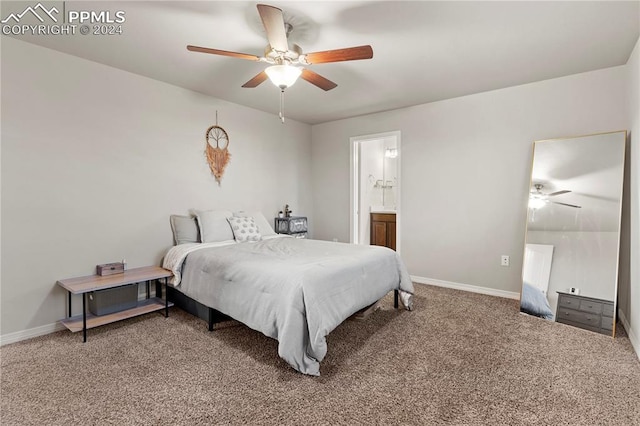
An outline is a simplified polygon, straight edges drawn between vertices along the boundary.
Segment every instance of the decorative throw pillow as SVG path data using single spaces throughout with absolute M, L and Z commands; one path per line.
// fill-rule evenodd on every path
M 173 232 L 174 242 L 177 245 L 188 243 L 198 243 L 200 242 L 198 226 L 194 217 L 189 216 L 171 215 L 170 220 L 171 227 Z
M 260 241 L 262 237 L 258 228 L 255 223 L 254 219 L 251 217 L 230 217 L 227 219 L 231 227 L 232 231 L 236 241 L 241 242 L 255 242 Z
M 234 235 L 226 218 L 233 216 L 231 212 L 226 210 L 218 210 L 200 211 L 196 210 L 195 213 L 200 232 L 201 241 L 205 243 L 226 241 L 234 239 Z
M 242 211 L 236 211 L 232 213 L 234 217 L 253 217 L 255 223 L 260 233 L 263 237 L 265 236 L 276 235 L 276 234 L 269 222 L 261 212 L 257 211 L 248 211 L 250 212 Z

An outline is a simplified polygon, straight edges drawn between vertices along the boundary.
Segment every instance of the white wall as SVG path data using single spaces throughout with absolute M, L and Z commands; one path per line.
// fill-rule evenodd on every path
M 556 311 L 558 296 L 557 291 L 567 291 L 571 287 L 578 287 L 580 295 L 613 301 L 615 297 L 618 244 L 618 232 L 573 232 L 551 231 L 529 231 L 527 233 L 527 243 L 553 245 L 554 247 L 549 286 L 547 296 L 554 315 Z
M 349 240 L 349 137 L 393 131 L 402 131 L 401 165 L 402 205 L 401 252 L 411 274 L 415 276 L 518 293 L 520 288 L 529 177 L 531 169 L 532 144 L 534 140 L 626 129 L 628 125 L 625 101 L 628 88 L 626 66 L 622 66 L 402 109 L 316 125 L 312 126 L 312 162 L 315 228 L 315 238 Z M 511 267 L 500 267 L 501 254 L 511 255 Z
M 159 263 L 165 251 L 172 243 L 169 214 L 186 214 L 192 208 L 260 209 L 271 219 L 287 202 L 297 214 L 306 214 L 313 226 L 310 175 L 311 126 L 290 120 L 283 126 L 276 116 L 209 97 L 116 69 L 9 38 L 2 37 L 2 223 L 1 332 L 3 336 L 52 324 L 66 315 L 66 293 L 55 284 L 58 279 L 94 273 L 96 264 L 118 261 L 125 257 L 130 268 Z M 216 109 L 219 114 L 219 124 L 228 132 L 232 157 L 219 188 L 211 175 L 204 154 L 206 129 L 215 122 Z

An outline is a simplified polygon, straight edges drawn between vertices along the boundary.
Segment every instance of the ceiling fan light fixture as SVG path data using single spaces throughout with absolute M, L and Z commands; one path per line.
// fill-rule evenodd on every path
M 546 204 L 546 200 L 538 196 L 531 196 L 529 200 L 529 208 L 534 209 L 534 210 L 539 209 L 545 206 Z
M 302 68 L 290 65 L 274 65 L 265 69 L 266 73 L 273 84 L 283 90 L 291 86 L 295 83 L 302 72 Z

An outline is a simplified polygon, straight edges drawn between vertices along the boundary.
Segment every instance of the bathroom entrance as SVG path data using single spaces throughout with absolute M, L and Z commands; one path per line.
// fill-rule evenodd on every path
M 350 140 L 351 146 L 351 202 L 350 239 L 352 243 L 368 245 L 372 244 L 386 246 L 399 251 L 400 197 L 400 131 L 352 137 Z

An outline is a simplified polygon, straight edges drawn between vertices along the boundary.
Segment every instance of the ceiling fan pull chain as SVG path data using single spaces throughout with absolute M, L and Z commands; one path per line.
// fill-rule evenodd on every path
M 284 115 L 284 89 L 281 89 L 280 96 L 280 111 L 279 116 L 281 120 L 281 121 L 284 125 L 285 120 Z

